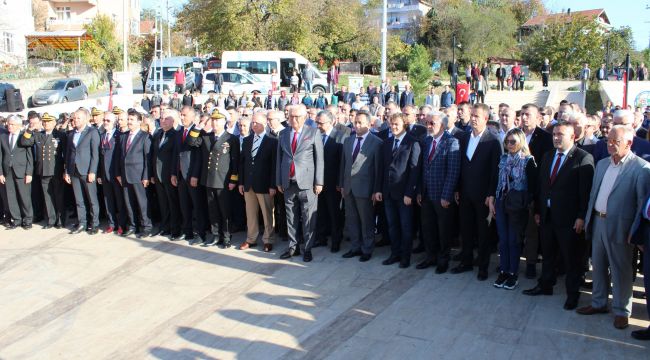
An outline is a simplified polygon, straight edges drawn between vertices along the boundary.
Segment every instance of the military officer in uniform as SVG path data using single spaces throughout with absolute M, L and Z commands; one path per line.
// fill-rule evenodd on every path
M 31 129 L 26 130 L 20 140 L 20 145 L 24 147 L 34 147 L 35 164 L 34 173 L 40 181 L 36 186 L 41 186 L 43 191 L 47 222 L 44 226 L 45 230 L 52 227 L 60 228 L 65 225 L 65 215 L 63 178 L 64 156 L 64 149 L 66 137 L 65 133 L 55 129 L 56 125 L 56 118 L 48 113 L 44 113 L 41 119 L 43 126 L 43 130 L 39 131 L 35 131 Z
M 5 191 L 5 208 L 8 209 L 12 219 L 7 226 L 8 229 L 13 229 L 20 225 L 25 229 L 30 229 L 32 225 L 33 212 L 31 200 L 31 186 L 33 170 L 33 154 L 30 148 L 21 146 L 18 141 L 24 135 L 21 133 L 22 121 L 17 115 L 10 115 L 7 120 L 8 134 L 0 134 L 0 191 Z
M 203 246 L 208 246 L 220 243 L 226 248 L 231 246 L 231 191 L 235 188 L 238 182 L 238 171 L 240 148 L 238 137 L 225 131 L 225 115 L 215 109 L 211 115 L 209 125 L 206 117 L 189 134 L 189 145 L 195 147 L 200 147 L 202 152 L 201 185 L 205 186 L 207 194 L 208 212 L 211 236 L 204 241 Z
M 91 110 L 91 114 L 90 125 L 91 125 L 96 128 L 101 128 L 103 124 L 103 121 L 104 113 L 100 110 L 95 107 L 94 106 Z

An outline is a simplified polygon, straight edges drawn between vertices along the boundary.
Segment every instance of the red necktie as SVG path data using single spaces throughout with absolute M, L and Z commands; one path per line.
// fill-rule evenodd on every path
M 563 155 L 562 153 L 558 153 L 557 156 L 550 178 L 550 184 L 553 184 L 557 175 L 561 163 L 561 159 Z
M 131 146 L 133 136 L 131 135 L 130 135 L 127 140 L 126 149 L 127 153 L 128 152 Z
M 295 154 L 296 149 L 297 147 L 297 143 L 298 133 L 299 132 L 295 131 L 291 145 L 292 155 Z M 289 178 L 290 177 L 291 178 L 295 177 L 295 165 L 293 159 L 290 166 Z
M 431 162 L 435 152 L 437 143 L 435 139 L 434 139 L 432 143 L 431 151 L 430 152 L 428 157 L 428 161 L 429 163 Z
M 183 133 L 182 140 L 184 143 L 186 138 L 187 137 L 188 131 L 190 129 L 185 128 Z

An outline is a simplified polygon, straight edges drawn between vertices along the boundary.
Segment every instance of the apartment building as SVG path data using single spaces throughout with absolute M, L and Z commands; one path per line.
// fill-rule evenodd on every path
M 85 24 L 89 24 L 97 15 L 105 15 L 112 19 L 116 25 L 116 35 L 121 38 L 123 31 L 123 22 L 126 17 L 127 23 L 127 35 L 139 35 L 140 27 L 140 15 L 141 9 L 140 0 L 43 0 L 48 5 L 48 13 L 46 23 L 46 30 L 49 31 L 83 30 Z
M 0 18 L 0 63 L 5 63 L 14 65 L 26 62 L 26 45 L 25 34 L 34 31 L 34 22 L 32 12 L 31 2 L 24 0 L 0 0 L 0 12 L 2 15 Z

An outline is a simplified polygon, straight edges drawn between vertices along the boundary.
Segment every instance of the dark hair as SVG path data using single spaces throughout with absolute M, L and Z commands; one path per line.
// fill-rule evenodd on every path
M 365 116 L 368 123 L 370 123 L 371 119 L 371 115 L 367 111 L 363 110 L 361 110 L 356 113 L 357 118 L 360 115 Z
M 473 105 L 473 109 L 481 109 L 485 115 L 489 116 L 490 114 L 490 110 L 488 105 L 481 103 L 477 103 Z
M 133 109 L 129 109 L 127 113 L 128 113 L 129 116 L 135 116 L 138 121 L 140 122 L 144 119 L 143 118 L 142 114 Z

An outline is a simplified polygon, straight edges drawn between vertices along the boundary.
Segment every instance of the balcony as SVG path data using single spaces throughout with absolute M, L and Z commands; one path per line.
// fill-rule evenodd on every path
M 92 19 L 84 18 L 59 19 L 51 18 L 46 21 L 46 29 L 49 31 L 72 30 L 83 30 L 85 25 L 92 23 Z

